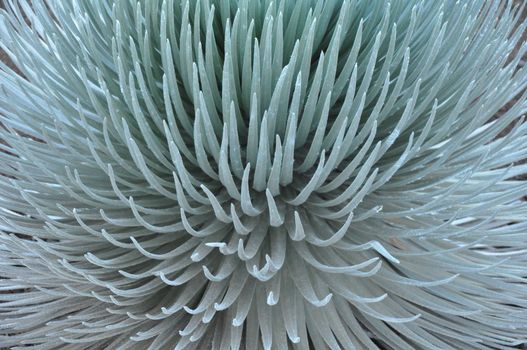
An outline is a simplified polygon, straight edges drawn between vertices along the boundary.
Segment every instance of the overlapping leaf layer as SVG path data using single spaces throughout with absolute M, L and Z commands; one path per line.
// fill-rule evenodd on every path
M 0 65 L 1 162 L 0 197 L 0 345 L 20 349 L 208 349 L 343 349 L 412 348 L 435 349 L 507 349 L 526 341 L 527 207 L 520 198 L 527 194 L 527 184 L 517 178 L 527 170 L 520 162 L 527 153 L 527 126 L 520 117 L 526 110 L 527 68 L 518 68 L 526 45 L 517 51 L 525 25 L 518 22 L 520 11 L 500 1 L 395 1 L 189 0 L 107 1 L 11 0 L 0 16 L 0 43 L 24 75 Z M 514 97 L 518 100 L 496 121 L 492 117 Z

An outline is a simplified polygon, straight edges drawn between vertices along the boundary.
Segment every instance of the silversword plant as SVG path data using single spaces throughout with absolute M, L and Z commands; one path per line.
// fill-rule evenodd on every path
M 0 281 L 0 346 L 15 349 L 454 349 L 510 349 L 527 341 L 527 204 L 520 199 L 527 194 L 527 183 L 519 177 L 527 171 L 527 127 L 522 116 L 526 111 L 527 68 L 520 65 L 527 48 L 520 40 L 527 24 L 511 1 L 485 0 L 323 0 L 112 0 L 7 0 L 0 15 L 0 44 L 19 70 L 0 65 Z M 509 101 L 515 100 L 498 119 L 494 117 Z

